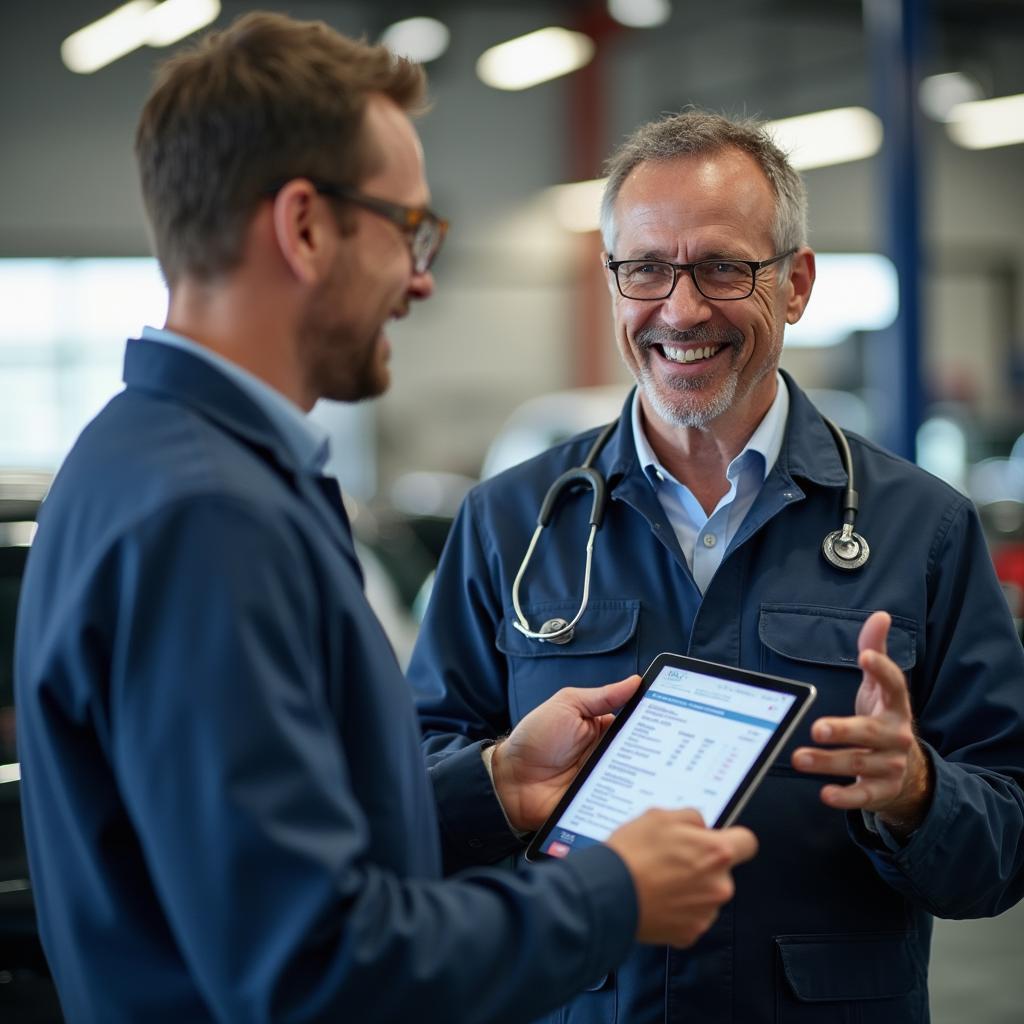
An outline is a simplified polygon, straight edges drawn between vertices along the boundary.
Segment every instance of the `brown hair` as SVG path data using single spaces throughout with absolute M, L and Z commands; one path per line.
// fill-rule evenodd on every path
M 322 22 L 300 22 L 278 14 L 256 13 L 241 17 L 225 30 L 208 34 L 196 47 L 171 58 L 162 67 L 141 115 L 135 145 L 143 196 L 157 256 L 170 286 L 184 274 L 209 281 L 238 266 L 245 232 L 258 201 L 275 186 L 301 176 L 352 186 L 373 172 L 380 159 L 361 136 L 368 94 L 382 93 L 412 115 L 425 103 L 425 78 L 421 68 L 385 49 L 346 38 Z

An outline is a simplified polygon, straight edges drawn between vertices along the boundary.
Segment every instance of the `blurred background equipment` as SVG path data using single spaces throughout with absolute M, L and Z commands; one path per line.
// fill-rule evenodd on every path
M 36 927 L 26 851 L 22 835 L 20 805 L 20 772 L 16 753 L 13 684 L 13 651 L 16 606 L 27 555 L 35 529 L 36 512 L 50 482 L 50 473 L 0 469 L 0 1019 L 21 1024 L 59 1020 L 59 1007 Z

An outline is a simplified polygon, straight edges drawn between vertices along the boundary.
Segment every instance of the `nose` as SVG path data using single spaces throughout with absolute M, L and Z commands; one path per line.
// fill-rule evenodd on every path
M 416 300 L 424 300 L 429 298 L 433 293 L 435 286 L 434 278 L 431 272 L 428 270 L 421 273 L 413 272 L 407 291 L 408 298 Z
M 680 273 L 674 289 L 670 296 L 662 301 L 661 316 L 666 324 L 679 330 L 684 330 L 709 320 L 712 314 L 712 303 L 698 290 L 690 274 Z

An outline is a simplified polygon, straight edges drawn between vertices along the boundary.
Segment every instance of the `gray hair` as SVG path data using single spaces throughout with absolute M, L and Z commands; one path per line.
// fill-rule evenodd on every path
M 610 254 L 614 252 L 615 229 L 614 206 L 625 179 L 641 163 L 717 152 L 733 147 L 749 154 L 763 171 L 777 198 L 772 233 L 777 253 L 807 244 L 807 195 L 802 179 L 761 122 L 751 118 L 731 119 L 722 115 L 696 110 L 686 110 L 643 125 L 634 131 L 606 162 L 607 181 L 603 195 L 600 214 L 600 226 L 605 249 Z

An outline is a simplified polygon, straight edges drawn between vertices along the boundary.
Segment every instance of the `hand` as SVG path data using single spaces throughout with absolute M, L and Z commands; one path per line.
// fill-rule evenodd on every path
M 757 849 L 757 840 L 749 830 L 739 827 L 709 831 L 696 810 L 669 811 L 653 809 L 616 830 L 606 842 L 627 864 L 636 888 L 639 914 L 636 939 L 641 942 L 681 947 L 691 945 L 712 926 L 722 904 L 731 899 L 735 890 L 730 868 L 753 857 Z
M 520 830 L 533 831 L 542 825 L 573 778 L 614 719 L 613 712 L 627 702 L 639 685 L 640 677 L 635 675 L 619 682 L 596 688 L 564 688 L 524 717 L 507 737 L 495 746 L 491 767 L 495 790 L 511 825 Z
M 825 785 L 820 793 L 823 802 L 837 809 L 874 811 L 897 836 L 906 836 L 919 825 L 928 809 L 932 787 L 928 760 L 914 733 L 909 696 L 902 672 L 886 653 L 886 639 L 891 620 L 886 612 L 875 612 L 865 622 L 858 637 L 859 664 L 864 674 L 855 699 L 854 717 L 818 719 L 811 728 L 812 737 L 817 743 L 834 745 L 839 749 L 825 750 L 804 747 L 795 750 L 792 760 L 795 768 L 808 773 L 856 776 L 852 785 Z

